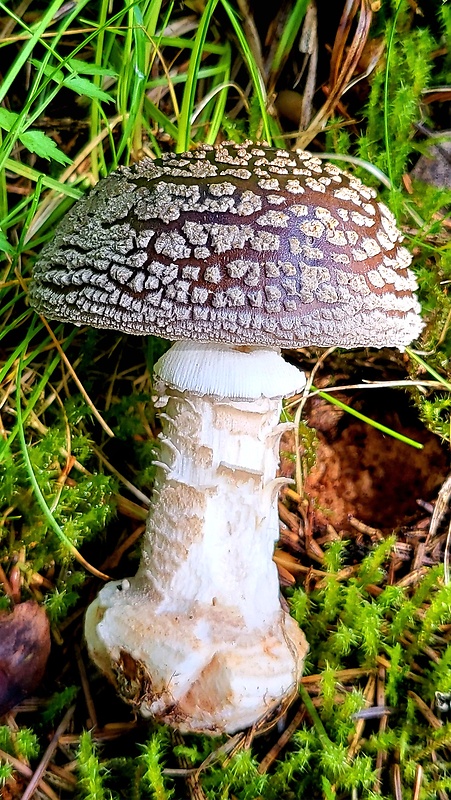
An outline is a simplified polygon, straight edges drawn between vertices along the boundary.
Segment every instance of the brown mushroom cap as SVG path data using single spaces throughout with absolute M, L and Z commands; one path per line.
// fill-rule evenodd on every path
M 121 168 L 103 180 L 66 215 L 36 264 L 29 299 L 36 310 L 50 318 L 137 334 L 156 334 L 172 340 L 189 339 L 283 347 L 317 345 L 405 347 L 422 329 L 409 252 L 399 244 L 402 238 L 391 212 L 376 199 L 376 192 L 351 175 L 307 152 L 289 152 L 247 142 L 241 145 L 229 142 L 214 147 L 205 145 L 190 153 L 165 155 L 160 161 L 144 160 L 130 168 Z

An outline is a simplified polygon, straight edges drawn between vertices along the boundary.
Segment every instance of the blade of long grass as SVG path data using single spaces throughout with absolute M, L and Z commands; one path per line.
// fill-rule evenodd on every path
M 28 335 L 20 345 L 18 349 L 16 348 L 5 360 L 0 370 L 0 385 L 2 384 L 13 365 L 21 353 L 25 351 L 34 333 L 29 331 Z M 30 314 L 29 310 L 25 310 L 21 315 L 8 325 L 4 327 L 0 333 L 0 341 L 25 320 Z M 7 305 L 3 307 L 2 312 L 3 312 L 16 303 L 18 298 L 14 297 Z
M 3 220 L 7 216 L 8 212 L 8 198 L 7 181 L 6 170 L 0 170 L 0 219 Z M 3 135 L 3 131 L 0 129 L 0 148 L 2 145 Z
M 169 135 L 172 139 L 176 140 L 178 135 L 178 127 L 145 95 L 144 102 L 144 108 L 149 118 L 151 119 Z
M 54 345 L 58 352 L 62 361 L 63 361 L 70 373 L 72 378 L 76 384 L 85 401 L 89 407 L 93 415 L 97 420 L 105 432 L 112 438 L 114 438 L 115 434 L 103 418 L 88 394 L 83 384 L 80 380 L 75 372 L 60 343 L 58 338 L 52 330 L 44 317 L 41 317 L 41 321 L 49 333 Z
M 310 0 L 297 0 L 284 26 L 271 66 L 271 73 L 273 77 L 278 74 L 293 46 L 305 16 L 308 4 Z
M 199 77 L 198 75 L 202 58 L 204 45 L 209 28 L 212 16 L 219 0 L 207 0 L 203 13 L 200 19 L 189 64 L 186 82 L 178 124 L 178 132 L 176 146 L 176 152 L 183 152 L 188 150 L 190 146 L 191 136 L 191 119 L 194 107 L 196 93 Z
M 18 329 L 22 323 L 26 320 L 30 313 L 28 309 L 18 316 L 17 315 L 10 324 L 4 326 L 0 331 L 0 341 L 13 331 Z M 0 385 L 16 358 L 16 354 L 14 352 L 10 357 L 6 359 L 0 371 Z M 25 293 L 21 293 L 14 296 L 8 304 L 6 304 L 0 312 L 0 317 L 7 313 L 8 310 L 17 304 L 20 299 L 25 297 Z
M 19 224 L 23 218 L 23 214 L 26 210 L 30 203 L 30 199 L 33 197 L 29 195 L 30 196 L 25 196 L 23 200 L 18 202 L 11 210 L 12 211 L 7 212 L 0 222 L 0 226 L 5 230 L 10 226 Z
M 207 96 L 204 110 L 204 114 L 199 121 L 201 125 L 204 121 L 206 128 L 206 132 L 204 136 L 204 141 L 208 144 L 214 144 L 223 121 L 229 89 L 234 85 L 230 80 L 231 70 L 231 48 L 229 43 L 226 43 L 223 54 L 219 60 L 217 65 L 218 75 L 217 81 L 213 81 L 213 87 Z
M 431 375 L 435 378 L 449 391 L 451 391 L 451 383 L 448 381 L 430 365 L 425 361 L 416 353 L 407 347 L 405 352 L 422 367 Z
M 52 32 L 52 44 L 48 43 L 40 37 L 38 42 L 43 45 L 46 51 L 42 59 L 37 65 L 37 70 L 31 87 L 27 94 L 24 102 L 15 122 L 4 138 L 1 149 L 0 170 L 4 168 L 5 162 L 16 142 L 18 136 L 25 133 L 44 112 L 46 107 L 52 102 L 60 90 L 62 79 L 53 80 L 53 76 L 58 74 L 60 66 L 66 66 L 71 72 L 70 59 L 75 51 L 65 58 L 61 57 L 57 52 L 56 47 L 62 35 L 89 0 L 80 0 L 77 4 L 69 13 L 64 16 L 64 24 Z M 36 43 L 32 30 L 21 18 L 11 15 L 23 29 L 30 34 L 29 43 Z M 32 107 L 38 98 L 47 89 L 44 103 L 39 105 L 31 112 Z M 20 59 L 16 59 L 11 68 L 16 70 L 18 78 L 20 70 Z M 50 58 L 56 59 L 58 66 L 50 70 Z M 48 91 L 49 84 L 52 84 L 52 89 Z M 81 43 L 78 48 L 82 47 Z
M 161 48 L 166 47 L 176 48 L 180 50 L 186 49 L 191 50 L 195 49 L 196 44 L 195 40 L 188 39 L 184 37 L 170 37 L 162 35 L 158 37 L 158 42 Z M 208 54 L 221 55 L 224 51 L 224 44 L 216 44 L 212 42 L 205 42 L 203 46 L 203 51 Z
M 301 683 L 299 687 L 299 693 L 302 701 L 305 706 L 314 726 L 314 727 L 324 749 L 331 745 L 332 743 L 328 736 L 325 728 L 319 716 L 307 691 Z
M 262 122 L 262 136 L 270 145 L 272 141 L 271 132 L 271 127 L 267 110 L 267 99 L 265 86 L 263 78 L 256 64 L 239 21 L 237 14 L 228 0 L 221 0 L 221 3 L 225 10 L 232 24 L 240 46 L 244 60 L 247 66 L 252 82 L 259 106 Z
M 366 416 L 339 400 L 334 396 L 325 391 L 319 390 L 312 385 L 312 389 L 321 397 L 337 407 L 345 411 L 356 418 L 367 423 L 368 424 L 384 433 L 406 444 L 417 449 L 423 449 L 424 445 L 411 439 L 388 427 Z
M 52 21 L 56 13 L 63 4 L 65 0 L 54 0 L 49 6 L 39 21 L 34 27 L 30 29 L 31 37 L 24 45 L 21 51 L 16 57 L 10 68 L 4 77 L 0 86 L 0 103 L 2 103 L 23 66 L 27 63 L 35 46 L 39 43 L 42 35 Z M 0 8 L 6 15 L 16 19 L 21 24 L 21 19 L 15 17 L 12 11 L 4 3 L 0 2 Z
M 137 123 L 147 80 L 148 60 L 143 16 L 139 7 L 133 7 L 129 12 L 129 24 L 128 59 L 124 59 L 126 67 L 126 91 L 128 107 L 124 115 L 125 123 L 123 127 L 121 138 L 116 154 L 116 161 L 120 160 L 122 153 L 127 149 L 127 163 L 129 159 L 133 141 L 135 145 L 138 127 Z M 136 148 L 138 153 L 142 145 L 141 137 L 138 137 L 139 141 Z
M 403 4 L 403 0 L 399 0 L 391 25 L 387 46 L 384 85 L 384 135 L 387 165 L 387 171 L 391 186 L 393 186 L 393 173 L 391 153 L 390 118 L 389 109 L 389 88 L 391 60 L 394 44 L 394 40 L 398 18 Z
M 20 445 L 23 457 L 30 481 L 37 501 L 50 527 L 62 542 L 74 558 L 92 574 L 104 580 L 109 580 L 109 576 L 96 569 L 82 556 L 58 524 L 50 510 L 45 499 L 38 482 L 32 466 L 25 437 L 24 424 L 22 413 L 21 383 L 22 371 L 22 353 L 18 361 L 16 382 L 17 386 L 16 393 L 16 410 Z
M 49 177 L 27 165 L 10 158 L 7 158 L 5 162 L 6 169 L 10 170 L 15 174 L 37 183 L 41 179 L 42 185 L 73 198 L 78 200 L 84 193 L 72 186 L 71 186 Z
M 58 353 L 47 366 L 43 375 L 33 389 L 28 399 L 26 408 L 22 413 L 22 418 L 24 423 L 33 410 L 54 371 L 62 359 Z M 50 337 L 38 346 L 35 352 L 31 352 L 26 358 L 24 355 L 32 339 L 39 331 L 43 327 L 36 323 L 32 322 L 28 333 L 14 351 L 13 363 L 21 358 L 25 367 L 35 359 L 38 351 L 40 351 L 51 342 Z M 19 433 L 19 423 L 17 419 L 16 422 L 9 433 L 7 441 L 0 440 L 0 456 L 3 451 L 9 449 Z M 63 347 L 64 349 L 68 347 L 77 334 L 77 328 L 66 338 Z M 8 362 L 11 367 L 11 356 Z M 60 331 L 62 326 L 58 326 Z
M 99 67 L 102 63 L 106 24 L 109 7 L 109 0 L 101 0 L 98 16 L 97 36 L 95 42 L 95 47 L 94 64 Z M 100 122 L 99 102 L 92 100 L 90 108 L 90 135 L 93 140 L 100 132 L 99 128 Z M 97 146 L 91 151 L 91 170 L 95 181 L 99 180 L 99 158 L 104 161 L 103 151 Z M 94 84 L 100 86 L 100 76 L 94 76 Z

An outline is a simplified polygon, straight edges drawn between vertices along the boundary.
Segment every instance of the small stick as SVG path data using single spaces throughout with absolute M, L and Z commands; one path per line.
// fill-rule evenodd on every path
M 361 718 L 357 720 L 355 727 L 355 733 L 349 747 L 347 757 L 348 761 L 352 760 L 357 751 L 363 732 L 366 722 L 365 718 Z M 364 697 L 368 706 L 372 705 L 374 701 L 376 686 L 376 679 L 375 675 L 370 675 L 364 691 Z
M 444 790 L 438 788 L 437 793 L 437 797 L 441 800 L 449 800 L 449 796 L 448 795 Z M 436 767 L 437 763 L 437 756 L 436 752 L 432 751 L 431 756 L 431 760 L 435 767 Z
M 3 584 L 3 587 L 5 594 L 9 599 L 14 601 L 14 594 L 13 589 L 4 571 L 2 566 L 0 564 L 0 583 Z
M 64 781 L 70 786 L 74 786 L 74 787 L 78 785 L 78 778 L 74 775 L 67 768 L 58 766 L 58 765 L 51 763 L 48 767 L 47 771 L 54 774 Z
M 374 674 L 374 670 L 361 668 L 349 668 L 351 669 L 337 670 L 335 673 L 335 677 L 338 682 L 344 683 L 355 680 L 357 678 L 369 675 Z M 305 676 L 301 678 L 301 683 L 305 686 L 312 684 L 320 683 L 322 677 L 320 673 L 317 674 Z
M 59 739 L 66 729 L 71 720 L 75 710 L 75 704 L 68 709 L 60 724 L 57 728 L 43 756 L 30 781 L 22 797 L 22 800 L 31 800 L 32 797 L 38 786 L 50 760 L 57 748 Z
M 417 570 L 411 572 L 403 578 L 396 582 L 394 585 L 398 587 L 405 588 L 417 583 L 426 575 L 429 571 L 428 567 L 422 567 Z
M 289 511 L 283 503 L 279 501 L 278 506 L 279 518 L 286 524 L 289 529 L 295 533 L 299 533 L 299 528 L 300 526 L 299 519 L 296 515 Z
M 205 800 L 207 799 L 199 782 L 197 770 L 192 774 L 187 758 L 184 756 L 177 757 L 182 769 L 186 770 L 184 777 L 187 785 L 190 797 L 190 800 Z M 172 740 L 175 745 L 184 745 L 184 740 L 179 731 L 175 730 L 172 733 Z
M 416 547 L 415 554 L 412 564 L 412 570 L 416 571 L 423 565 L 426 548 L 426 543 L 419 542 Z
M 419 800 L 421 787 L 423 776 L 423 769 L 421 765 L 417 764 L 415 775 L 414 784 L 413 789 L 412 800 Z
M 146 527 L 145 525 L 140 525 L 135 529 L 131 535 L 127 537 L 123 543 L 115 549 L 113 553 L 104 561 L 101 568 L 111 570 L 118 566 L 123 554 L 140 538 Z
M 300 503 L 302 502 L 302 498 L 300 494 L 292 489 L 288 488 L 286 488 L 283 493 L 285 497 L 286 497 L 299 504 Z
M 26 778 L 32 778 L 33 772 L 31 768 L 18 759 L 2 750 L 0 750 L 0 761 L 11 764 L 15 771 Z M 40 790 L 51 800 L 58 800 L 58 796 L 44 780 L 40 779 L 38 785 Z
M 86 727 L 89 729 L 98 727 L 98 721 L 96 711 L 90 690 L 90 688 L 85 666 L 79 646 L 76 643 L 75 648 L 75 652 L 83 693 L 89 717 Z
M 279 564 L 285 567 L 290 572 L 293 574 L 299 573 L 309 575 L 316 577 L 325 577 L 329 574 L 324 571 L 315 569 L 302 565 L 291 555 L 279 549 L 275 551 L 273 559 L 277 565 Z
M 358 531 L 365 534 L 369 535 L 372 540 L 382 541 L 385 537 L 379 529 L 370 526 L 364 523 L 351 515 L 349 515 L 348 520 L 352 527 Z
M 41 321 L 49 333 L 60 356 L 70 373 L 72 378 L 76 384 L 86 402 L 99 423 L 106 433 L 112 438 L 114 438 L 115 434 L 100 414 L 92 400 L 91 400 L 82 383 L 76 374 L 69 360 L 63 350 L 59 342 L 44 317 L 40 316 Z
M 443 726 L 442 721 L 438 719 L 424 701 L 413 691 L 409 690 L 408 695 L 414 702 L 420 712 L 429 724 L 434 730 L 437 730 Z
M 279 575 L 279 581 L 282 586 L 293 586 L 296 582 L 295 577 L 284 567 L 278 562 L 277 567 Z
M 93 742 L 102 742 L 114 740 L 123 736 L 129 735 L 130 731 L 134 730 L 138 727 L 136 722 L 112 723 L 108 724 L 102 729 L 94 730 L 92 733 L 92 738 Z M 80 741 L 80 734 L 65 734 L 60 736 L 58 744 L 63 747 L 75 745 L 78 745 Z
M 306 712 L 305 708 L 303 705 L 298 711 L 292 721 L 283 732 L 277 741 L 262 760 L 258 767 L 258 772 L 262 774 L 266 773 L 269 768 L 279 755 L 281 751 L 286 745 L 295 731 L 296 731 L 305 718 Z
M 199 774 L 210 766 L 223 756 L 233 755 L 241 749 L 245 738 L 244 734 L 241 732 L 236 734 L 223 744 L 219 746 L 207 756 L 198 768 L 196 768 L 196 773 Z
M 422 645 L 421 649 L 431 660 L 438 664 L 441 660 L 438 652 L 431 647 L 427 645 Z M 416 638 L 411 632 L 406 630 L 402 633 L 408 643 L 415 643 Z
M 396 762 L 393 766 L 393 780 L 394 796 L 395 800 L 403 800 L 401 777 L 400 766 Z
M 150 507 L 150 498 L 142 492 L 130 481 L 124 476 L 114 467 L 97 447 L 92 446 L 91 449 L 107 469 L 119 479 L 127 489 L 137 497 L 146 507 Z
M 353 566 L 345 567 L 338 572 L 332 575 L 337 581 L 344 580 L 348 580 L 358 569 L 360 565 L 355 565 Z M 325 588 L 327 583 L 327 578 L 329 578 L 332 573 L 328 573 L 326 578 L 324 578 L 318 582 L 316 588 L 319 589 Z
M 372 790 L 376 793 L 380 793 L 382 770 L 384 764 L 386 760 L 387 754 L 385 750 L 381 749 L 377 751 L 376 764 L 376 779 Z M 385 705 L 385 684 L 386 670 L 384 666 L 379 666 L 378 671 L 377 681 L 376 700 L 379 705 Z M 386 730 L 388 721 L 388 715 L 386 714 L 381 717 L 379 725 L 379 734 L 383 734 Z

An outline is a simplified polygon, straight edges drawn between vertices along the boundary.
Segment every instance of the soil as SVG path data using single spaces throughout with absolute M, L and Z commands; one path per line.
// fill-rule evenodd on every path
M 339 398 L 367 416 L 424 445 L 422 450 L 416 449 L 386 434 L 338 409 L 319 397 L 312 398 L 306 409 L 306 423 L 317 430 L 318 442 L 315 465 L 311 470 L 305 484 L 306 493 L 314 502 L 314 521 L 316 528 L 331 523 L 336 530 L 348 530 L 350 515 L 368 524 L 390 532 L 397 527 L 411 524 L 420 511 L 418 500 L 428 501 L 434 498 L 448 471 L 448 461 L 438 438 L 422 426 L 404 393 L 394 390 L 373 390 L 353 396 Z

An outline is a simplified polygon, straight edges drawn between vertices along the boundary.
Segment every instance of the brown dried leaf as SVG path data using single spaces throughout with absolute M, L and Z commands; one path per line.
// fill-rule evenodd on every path
M 45 610 L 34 601 L 30 600 L 14 607 L 11 613 L 4 612 L 0 613 L 0 715 L 4 714 L 22 700 L 25 696 L 33 691 L 42 679 L 50 650 L 50 636 L 49 623 Z

